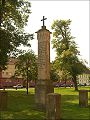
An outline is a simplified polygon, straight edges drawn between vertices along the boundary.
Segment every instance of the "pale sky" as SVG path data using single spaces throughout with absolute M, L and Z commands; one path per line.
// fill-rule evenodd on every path
M 51 27 L 53 20 L 60 19 L 66 20 L 68 19 L 72 20 L 70 27 L 71 29 L 71 35 L 75 37 L 76 37 L 75 41 L 77 44 L 78 45 L 81 56 L 81 58 L 86 60 L 88 63 L 88 67 L 90 63 L 89 62 L 89 1 L 31 1 L 31 9 L 32 13 L 30 15 L 29 19 L 28 24 L 25 29 L 27 32 L 36 34 L 35 35 L 35 39 L 32 42 L 32 47 L 31 47 L 37 55 L 38 48 L 37 43 L 37 34 L 35 32 L 41 29 L 42 23 L 42 21 L 41 20 L 44 15 L 47 19 L 45 22 L 46 28 L 52 32 Z M 50 57 L 51 61 L 54 60 L 55 56 L 55 52 L 53 48 L 52 50 L 52 46 L 51 44 L 50 53 Z

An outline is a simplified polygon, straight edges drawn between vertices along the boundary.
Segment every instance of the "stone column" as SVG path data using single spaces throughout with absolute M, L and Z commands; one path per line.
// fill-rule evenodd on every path
M 60 120 L 61 116 L 61 95 L 56 93 L 49 93 L 47 96 L 47 103 L 46 112 L 46 116 L 47 120 Z
M 40 30 L 35 33 L 37 33 L 38 45 L 38 80 L 36 81 L 35 92 L 35 101 L 38 107 L 43 108 L 45 108 L 46 100 L 46 95 L 49 93 L 53 92 L 53 89 L 52 84 L 50 80 L 50 36 L 51 32 L 50 31 L 46 29 L 46 26 L 42 26 L 42 30 L 41 28 Z
M 88 105 L 88 90 L 79 90 L 79 106 L 82 107 L 87 107 Z

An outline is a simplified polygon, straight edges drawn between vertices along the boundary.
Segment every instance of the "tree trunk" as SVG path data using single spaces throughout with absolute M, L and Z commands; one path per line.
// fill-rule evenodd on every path
M 28 61 L 27 64 L 27 86 L 26 84 L 27 91 L 27 95 L 28 93 Z
M 72 79 L 74 83 L 75 91 L 79 91 L 78 90 L 77 82 L 76 75 L 73 75 L 73 79 Z
M 65 80 L 65 89 L 66 87 L 66 78 Z
M 27 86 L 26 84 L 27 93 L 28 95 L 28 75 L 27 77 Z

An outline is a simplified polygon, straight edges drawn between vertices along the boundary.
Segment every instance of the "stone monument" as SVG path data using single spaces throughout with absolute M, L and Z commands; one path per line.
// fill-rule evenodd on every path
M 51 32 L 48 30 L 47 30 L 45 25 L 44 24 L 44 20 L 46 20 L 46 19 L 43 15 L 43 19 L 40 21 L 43 21 L 43 25 L 41 29 L 36 32 L 37 33 L 38 47 L 38 80 L 36 81 L 35 92 L 35 102 L 37 106 L 43 109 L 44 108 L 46 108 L 46 103 L 47 97 L 46 97 L 48 93 L 50 93 L 54 92 L 50 78 L 50 36 Z
M 79 106 L 82 107 L 88 107 L 88 90 L 79 90 Z
M 47 95 L 47 101 L 46 112 L 46 116 L 47 120 L 61 120 L 61 94 L 55 93 L 50 93 L 48 94 Z

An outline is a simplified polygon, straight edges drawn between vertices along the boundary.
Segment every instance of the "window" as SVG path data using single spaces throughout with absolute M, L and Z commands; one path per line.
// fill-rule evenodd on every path
M 3 74 L 5 73 L 3 72 L 2 72 Z
M 8 75 L 8 72 L 6 72 L 6 75 Z
M 12 74 L 13 73 L 9 73 L 10 77 Z

